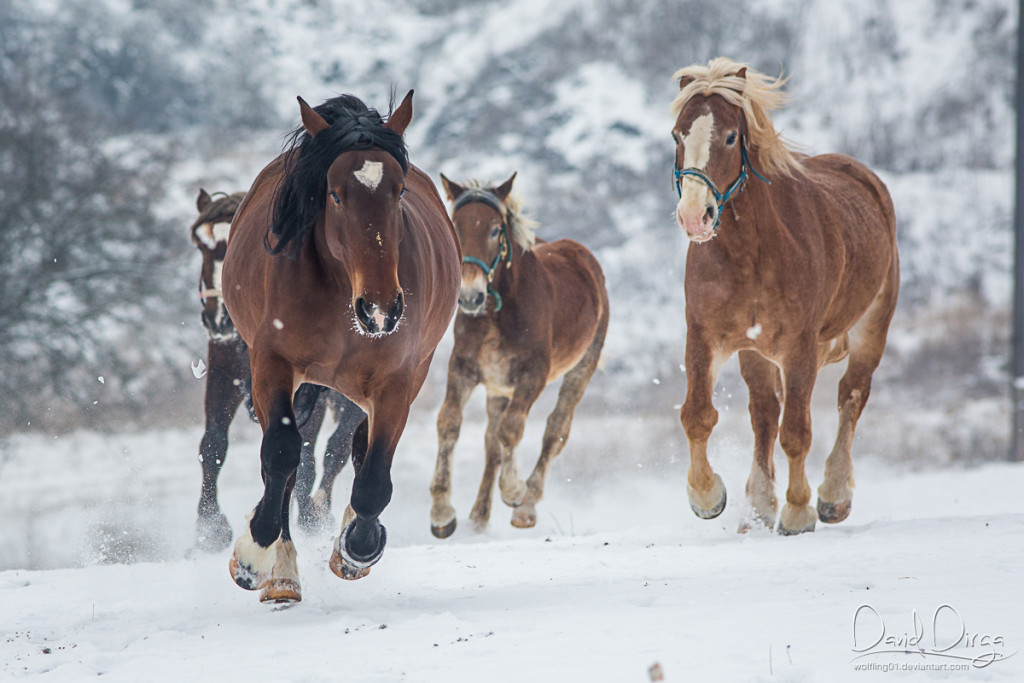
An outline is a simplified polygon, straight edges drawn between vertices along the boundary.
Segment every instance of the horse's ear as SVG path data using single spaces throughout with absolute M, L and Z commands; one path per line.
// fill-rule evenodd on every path
M 405 97 L 397 109 L 393 112 L 384 126 L 392 130 L 400 135 L 404 134 L 405 130 L 411 121 L 413 114 L 412 99 L 414 91 L 410 90 Z
M 679 86 L 680 91 L 690 84 L 695 81 L 695 77 L 686 75 L 680 77 Z
M 303 126 L 310 136 L 315 138 L 318 133 L 330 126 L 323 117 L 316 112 L 302 97 L 297 97 L 300 108 L 301 119 Z
M 453 202 L 461 195 L 465 192 L 465 188 L 447 178 L 444 174 L 440 174 L 442 185 L 449 201 Z
M 494 193 L 501 202 L 505 202 L 511 191 L 514 180 L 518 172 L 514 172 L 511 177 L 495 189 Z
M 201 187 L 196 202 L 197 210 L 201 213 L 211 203 L 212 199 L 210 195 Z
M 735 75 L 736 77 L 745 80 L 746 77 L 747 67 L 743 66 Z

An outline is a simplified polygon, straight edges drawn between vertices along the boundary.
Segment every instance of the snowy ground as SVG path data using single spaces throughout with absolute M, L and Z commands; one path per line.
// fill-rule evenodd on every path
M 226 553 L 186 560 L 199 484 L 198 429 L 115 437 L 81 434 L 48 441 L 36 436 L 13 439 L 0 482 L 0 678 L 151 680 L 461 681 L 648 681 L 648 668 L 658 662 L 666 681 L 707 680 L 853 681 L 873 678 L 855 667 L 866 664 L 896 680 L 1023 680 L 1024 591 L 1019 582 L 1024 530 L 1019 493 L 1024 487 L 1024 466 L 992 464 L 974 468 L 919 471 L 868 454 L 860 459 L 854 510 L 848 521 L 797 538 L 736 534 L 749 455 L 743 415 L 724 413 L 713 461 L 730 491 L 730 505 L 717 521 L 700 521 L 688 510 L 684 494 L 685 450 L 677 421 L 663 416 L 579 421 L 562 460 L 555 465 L 535 530 L 511 529 L 507 509 L 497 502 L 489 531 L 475 535 L 465 522 L 479 476 L 480 426 L 467 422 L 456 458 L 455 501 L 463 526 L 445 543 L 428 534 L 428 483 L 434 457 L 434 432 L 426 419 L 411 423 L 396 458 L 394 499 L 382 518 L 389 531 L 389 547 L 368 578 L 350 583 L 336 579 L 327 566 L 331 537 L 296 534 L 304 601 L 289 607 L 266 606 L 230 582 Z M 237 421 L 230 456 L 222 477 L 222 503 L 235 528 L 259 496 L 257 427 Z M 945 656 L 1001 658 L 989 665 L 938 655 L 879 654 L 881 628 L 902 647 L 915 635 L 914 613 L 919 616 L 920 649 L 947 649 Z M 526 436 L 521 468 L 539 440 L 537 415 Z M 813 486 L 821 480 L 821 456 L 809 468 Z M 337 498 L 347 498 L 348 471 L 340 477 Z M 945 671 L 904 670 L 904 666 L 948 667 Z

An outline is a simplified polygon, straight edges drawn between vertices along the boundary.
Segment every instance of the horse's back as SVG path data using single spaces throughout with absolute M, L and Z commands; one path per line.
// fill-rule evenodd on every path
M 889 192 L 882 180 L 864 164 L 853 158 L 842 154 L 827 154 L 805 158 L 803 165 L 807 180 L 815 189 L 820 214 L 824 219 L 820 221 L 825 245 L 825 258 L 832 261 L 837 288 L 821 337 L 830 338 L 845 330 L 885 289 L 895 306 L 899 270 L 897 246 L 895 209 Z
M 530 251 L 546 274 L 550 287 L 547 293 L 552 319 L 553 353 L 549 381 L 575 366 L 597 336 L 603 337 L 609 316 L 607 292 L 603 272 L 596 258 L 585 246 L 571 239 L 562 239 L 552 242 L 538 241 Z

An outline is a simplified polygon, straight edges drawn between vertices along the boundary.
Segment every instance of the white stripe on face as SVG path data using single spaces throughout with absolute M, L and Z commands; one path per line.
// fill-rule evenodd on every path
M 228 241 L 231 224 L 230 222 L 222 222 L 213 225 L 212 232 L 214 240 L 218 243 L 223 241 L 224 242 Z
M 362 168 L 354 173 L 357 180 L 372 191 L 378 187 L 383 175 L 383 166 L 382 162 L 366 160 Z
M 705 172 L 709 159 L 712 136 L 714 129 L 714 116 L 710 112 L 696 118 L 691 125 L 689 130 L 682 138 L 685 146 L 683 164 L 683 168 L 694 168 Z M 677 206 L 677 215 L 698 217 L 704 214 L 706 204 L 710 201 L 710 190 L 701 180 L 692 176 L 684 176 L 680 184 L 681 196 Z

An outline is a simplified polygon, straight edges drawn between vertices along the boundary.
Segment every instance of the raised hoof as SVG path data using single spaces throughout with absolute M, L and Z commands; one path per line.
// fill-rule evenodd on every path
M 814 531 L 817 520 L 813 509 L 809 506 L 798 508 L 787 503 L 784 507 L 779 519 L 778 525 L 776 530 L 779 535 L 786 536 L 791 536 Z
M 339 554 L 337 550 L 333 550 L 329 563 L 330 568 L 335 575 L 344 580 L 356 580 L 366 577 L 370 572 L 370 567 L 359 568 L 350 564 Z
M 512 514 L 511 523 L 512 526 L 521 529 L 532 528 L 536 525 L 537 519 L 536 513 L 530 505 L 528 510 L 526 506 L 522 506 L 515 509 Z
M 501 497 L 504 504 L 510 507 L 515 508 L 519 507 L 525 498 L 527 491 L 526 485 L 520 481 L 513 491 L 509 492 L 502 490 Z
M 233 533 L 230 525 L 224 513 L 217 513 L 207 516 L 200 516 L 197 520 L 195 537 L 194 550 L 198 551 L 214 553 L 222 551 L 229 547 L 233 538 Z
M 710 491 L 706 494 L 700 494 L 687 483 L 687 491 L 691 509 L 700 519 L 712 519 L 717 517 L 724 511 L 727 501 L 726 489 L 719 475 L 715 473 Z
M 817 512 L 820 522 L 832 524 L 842 522 L 849 516 L 852 508 L 852 501 L 849 500 L 841 503 L 829 503 L 819 498 L 817 505 Z
M 240 587 L 246 590 L 258 590 L 265 582 L 267 578 L 252 568 L 239 562 L 234 554 L 229 561 L 229 572 L 234 582 Z
M 260 596 L 260 602 L 284 603 L 301 602 L 301 591 L 298 582 L 288 579 L 272 579 L 264 583 L 262 594 Z
M 451 521 L 443 525 L 439 525 L 431 524 L 431 531 L 434 536 L 439 539 L 447 539 L 455 532 L 457 525 L 457 521 L 454 517 Z
M 367 557 L 355 557 L 348 551 L 347 540 L 355 522 L 355 520 L 344 527 L 340 536 L 336 539 L 329 565 L 333 573 L 340 578 L 347 580 L 356 580 L 364 577 L 369 574 L 370 569 L 380 558 L 386 545 L 386 530 L 383 525 L 379 525 L 380 533 L 379 546 L 374 555 Z

